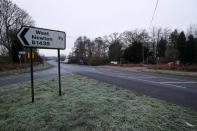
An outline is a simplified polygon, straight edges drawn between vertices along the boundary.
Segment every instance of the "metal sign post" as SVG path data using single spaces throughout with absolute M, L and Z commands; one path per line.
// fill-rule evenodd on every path
M 60 67 L 60 50 L 58 48 L 58 70 L 59 84 L 59 96 L 61 96 L 61 80 Z
M 21 66 L 21 55 L 19 53 L 18 58 L 20 63 L 19 67 L 19 71 L 22 67 Z
M 34 85 L 33 72 L 33 65 L 32 52 L 32 48 L 30 48 L 30 58 L 31 72 L 31 90 L 32 100 L 32 104 L 34 101 Z
M 53 30 L 40 28 L 25 26 L 21 28 L 17 34 L 17 37 L 21 43 L 24 47 L 30 48 L 30 53 L 31 71 L 31 87 L 32 101 L 33 104 L 34 100 L 34 86 L 33 67 L 33 55 L 32 48 L 36 48 L 51 49 L 58 49 L 58 69 L 59 87 L 59 96 L 61 96 L 61 81 L 60 62 L 60 49 L 65 49 L 66 47 L 66 34 L 65 32 Z

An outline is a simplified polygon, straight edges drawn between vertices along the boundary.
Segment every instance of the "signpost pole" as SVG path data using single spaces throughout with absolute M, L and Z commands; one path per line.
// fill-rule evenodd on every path
M 26 63 L 27 59 L 26 61 L 27 58 L 26 57 L 27 57 L 25 53 L 24 57 L 25 56 L 25 66 L 27 62 Z
M 30 48 L 30 58 L 31 72 L 31 87 L 32 101 L 33 104 L 34 100 L 34 84 L 33 81 L 34 83 L 33 79 L 34 81 L 33 76 L 33 65 L 32 52 L 32 48 Z
M 60 67 L 60 49 L 58 49 L 58 69 L 59 83 L 59 96 L 61 96 L 61 80 Z
M 142 61 L 144 65 L 144 44 L 142 44 Z

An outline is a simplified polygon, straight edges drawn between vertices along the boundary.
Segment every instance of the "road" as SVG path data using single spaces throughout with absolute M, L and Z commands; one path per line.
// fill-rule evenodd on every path
M 66 64 L 61 64 L 61 74 L 64 75 L 68 74 L 75 73 L 89 77 L 116 85 L 147 95 L 167 101 L 173 103 L 180 105 L 183 105 L 191 108 L 197 110 L 197 78 L 186 77 L 171 75 L 157 74 L 153 73 L 149 73 L 130 71 L 101 67 L 85 66 Z M 0 87 L 3 86 L 16 83 L 28 81 L 30 80 L 30 73 L 25 73 L 23 74 L 0 77 Z M 41 71 L 34 72 L 34 78 L 37 79 L 47 77 L 57 76 L 58 69 L 57 66 L 57 62 L 51 61 L 48 62 L 53 65 L 55 66 L 53 68 Z

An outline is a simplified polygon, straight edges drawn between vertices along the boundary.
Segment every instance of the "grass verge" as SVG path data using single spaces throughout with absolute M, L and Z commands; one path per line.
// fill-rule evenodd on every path
M 62 91 L 63 93 L 61 97 L 58 96 L 58 84 L 57 78 L 51 78 L 35 80 L 35 102 L 33 105 L 31 102 L 30 82 L 1 87 L 0 90 L 0 130 L 196 130 L 196 127 L 190 127 L 185 124 L 187 122 L 193 125 L 197 125 L 197 112 L 190 109 L 172 104 L 143 95 L 138 94 L 126 89 L 121 88 L 117 86 L 105 83 L 92 79 L 78 75 L 62 76 Z
M 182 76 L 193 77 L 197 77 L 197 73 L 195 72 L 188 72 L 178 71 L 164 70 L 160 70 L 148 69 L 144 69 L 140 71 L 153 73 L 166 74 L 175 75 Z
M 0 76 L 9 75 L 11 75 L 23 73 L 30 72 L 30 67 L 28 68 L 15 69 L 2 71 L 0 72 Z M 52 67 L 52 65 L 51 65 L 46 62 L 43 63 L 45 64 L 40 64 L 33 67 L 34 71 L 37 71 L 47 69 Z

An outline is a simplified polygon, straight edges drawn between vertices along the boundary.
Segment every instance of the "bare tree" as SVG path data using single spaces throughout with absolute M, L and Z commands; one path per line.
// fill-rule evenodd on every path
M 167 42 L 169 39 L 169 37 L 172 31 L 172 30 L 168 28 L 164 28 L 162 34 L 162 38 L 166 40 Z
M 92 55 L 93 50 L 94 46 L 92 42 L 91 43 L 90 39 L 85 36 L 84 37 L 80 37 L 75 41 L 74 46 L 74 51 L 75 57 L 79 60 L 80 58 L 85 59 L 89 59 Z
M 14 31 L 15 35 L 21 26 L 27 25 L 33 25 L 34 23 L 34 22 L 28 14 L 29 13 L 27 13 L 16 5 L 17 4 L 13 4 L 10 0 L 0 0 L 0 19 L 1 17 L 0 26 L 0 45 L 4 46 L 8 51 L 10 61 L 11 63 L 12 57 L 12 48 L 13 44 L 15 44 L 12 40 L 11 36 L 14 36 L 12 35 L 11 35 Z
M 131 31 L 126 31 L 122 33 L 122 38 L 125 44 L 128 46 L 135 42 L 140 43 L 147 43 L 149 39 L 149 36 L 147 31 L 145 30 L 136 30 L 138 29 Z
M 121 41 L 122 39 L 122 35 L 118 33 L 113 33 L 111 34 L 107 36 L 107 35 L 103 37 L 105 43 L 107 43 L 109 45 L 116 41 Z
M 143 55 L 142 59 L 143 63 L 144 61 L 144 47 L 145 45 L 148 49 L 148 45 L 149 37 L 148 32 L 145 30 L 136 30 L 138 29 L 131 31 L 126 31 L 122 33 L 122 38 L 126 46 L 126 47 L 130 46 L 134 43 L 142 43 L 142 57 Z
M 0 56 L 6 56 L 7 52 L 8 52 L 6 48 L 4 46 L 0 45 Z
M 190 25 L 188 29 L 187 30 L 187 38 L 189 35 L 193 35 L 195 39 L 196 37 L 197 39 L 197 25 Z
M 156 62 L 157 54 L 157 45 L 162 37 L 162 28 L 153 27 L 151 30 L 150 35 L 151 39 L 150 40 L 150 47 L 153 53 L 153 57 L 155 62 Z
M 107 47 L 108 47 L 104 41 L 101 37 L 96 38 L 93 42 L 94 42 L 94 54 L 100 57 L 106 57 L 107 55 Z

